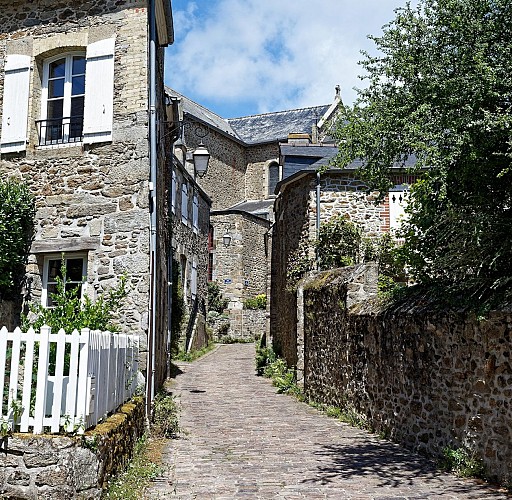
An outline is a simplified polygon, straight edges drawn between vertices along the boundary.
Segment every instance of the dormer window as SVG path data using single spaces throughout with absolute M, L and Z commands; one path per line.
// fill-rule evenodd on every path
M 79 142 L 83 140 L 83 125 L 84 109 L 86 62 L 85 54 L 69 54 L 64 57 L 60 57 L 45 62 L 43 72 L 43 82 L 42 105 L 43 119 L 38 121 L 39 145 Z

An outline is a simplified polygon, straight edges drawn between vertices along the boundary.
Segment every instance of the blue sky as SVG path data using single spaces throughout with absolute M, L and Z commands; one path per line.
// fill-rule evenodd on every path
M 362 49 L 374 52 L 374 43 L 366 38 L 368 34 L 381 35 L 381 27 L 394 18 L 394 9 L 405 5 L 405 0 L 258 0 L 172 0 L 175 34 L 175 42 L 166 52 L 166 84 L 195 101 L 225 118 L 235 117 L 332 103 L 336 85 L 340 84 L 344 103 L 350 103 L 356 98 L 353 88 L 365 85 L 357 77 L 363 70 L 356 64 L 362 57 L 360 53 Z

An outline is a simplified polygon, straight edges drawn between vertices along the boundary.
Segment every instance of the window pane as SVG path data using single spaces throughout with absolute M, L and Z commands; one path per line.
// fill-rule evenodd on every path
M 77 291 L 76 297 L 82 298 L 81 297 L 82 289 L 82 285 L 77 283 L 66 283 L 65 289 L 66 287 L 66 292 L 76 289 Z
M 49 77 L 51 78 L 60 77 L 64 77 L 65 75 L 65 58 L 62 58 L 50 63 L 49 68 Z
M 80 75 L 82 76 L 76 76 L 72 78 L 72 95 L 80 95 L 85 93 L 85 75 Z
M 47 287 L 47 295 L 48 293 L 47 300 L 47 304 L 49 308 L 55 304 L 53 300 L 52 299 L 52 294 L 58 293 L 57 292 L 57 288 L 55 284 L 49 284 Z
M 61 277 L 61 260 L 59 259 L 57 260 L 49 260 L 48 267 L 48 281 L 55 282 L 57 276 Z
M 74 58 L 73 56 L 72 73 L 73 75 L 80 74 L 84 74 L 85 72 L 86 63 L 85 61 L 85 57 L 81 56 L 75 56 Z
M 48 101 L 47 112 L 47 116 L 48 120 L 50 120 L 56 118 L 62 118 L 63 116 L 63 99 L 55 99 L 57 100 Z
M 50 98 L 54 98 L 63 97 L 64 95 L 64 85 L 65 81 L 63 77 L 58 79 L 52 80 L 49 81 L 48 96 Z
M 268 193 L 269 195 L 273 195 L 277 184 L 279 181 L 279 167 L 278 165 L 274 163 L 269 166 L 268 171 L 269 184 L 268 185 Z
M 67 274 L 66 281 L 82 282 L 83 274 L 83 261 L 82 257 L 77 259 L 67 259 L 66 266 L 67 270 Z
M 84 97 L 82 96 L 80 97 L 75 97 L 71 99 L 71 116 L 74 117 L 79 116 L 83 116 L 84 104 Z

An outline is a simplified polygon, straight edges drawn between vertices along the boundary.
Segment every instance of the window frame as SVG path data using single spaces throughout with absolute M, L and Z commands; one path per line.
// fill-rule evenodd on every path
M 65 65 L 62 118 L 62 137 L 54 140 L 46 138 L 48 133 L 48 125 L 42 133 L 42 127 L 38 130 L 39 138 L 39 147 L 53 146 L 58 145 L 78 145 L 83 143 L 84 129 L 83 123 L 85 111 L 85 97 L 87 92 L 85 79 L 87 75 L 87 60 L 86 49 L 78 51 L 69 51 L 63 52 L 43 60 L 43 71 L 41 83 L 41 122 L 48 121 L 48 109 L 49 95 L 50 65 L 54 62 L 60 59 L 65 59 Z M 71 103 L 73 97 L 83 97 L 82 120 L 81 134 L 77 137 L 70 137 L 71 117 Z M 80 73 L 75 76 L 84 76 L 84 93 L 75 95 L 72 94 L 73 66 L 73 57 L 83 57 L 85 66 L 84 73 Z M 67 123 L 63 120 L 67 119 Z
M 63 253 L 48 254 L 44 256 L 42 280 L 41 299 L 41 305 L 46 308 L 51 308 L 52 306 L 48 305 L 49 294 L 48 291 L 48 286 L 51 285 L 56 284 L 56 280 L 52 281 L 50 280 L 48 275 L 50 266 L 49 267 L 50 261 L 56 260 L 60 261 L 64 260 L 67 264 L 68 260 L 82 259 L 82 280 L 80 281 L 81 287 L 80 300 L 83 301 L 85 294 L 87 281 L 88 257 L 87 253 L 80 252 L 82 253 L 77 253 L 61 254 Z M 79 283 L 75 280 L 67 280 L 71 283 Z

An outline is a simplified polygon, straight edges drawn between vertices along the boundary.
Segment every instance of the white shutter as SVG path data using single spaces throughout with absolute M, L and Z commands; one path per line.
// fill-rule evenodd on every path
M 192 300 L 195 300 L 197 293 L 197 263 L 194 258 L 192 265 L 191 280 L 191 296 Z
M 197 194 L 194 194 L 193 199 L 193 229 L 197 234 L 199 227 L 199 205 L 198 198 Z
M 182 186 L 181 212 L 182 223 L 186 225 L 188 225 L 189 218 L 188 207 L 188 189 L 186 184 L 184 183 Z
M 86 79 L 85 92 L 83 142 L 88 143 L 112 141 L 113 103 L 114 69 L 114 59 L 115 37 L 88 44 L 86 55 Z
M 172 172 L 171 195 L 171 201 L 172 213 L 175 213 L 176 203 L 176 189 L 177 187 L 176 174 L 173 170 Z
M 27 133 L 28 109 L 30 77 L 30 56 L 20 55 L 7 55 L 5 67 L 2 121 L 2 128 L 0 149 L 2 153 L 22 151 L 26 149 Z

